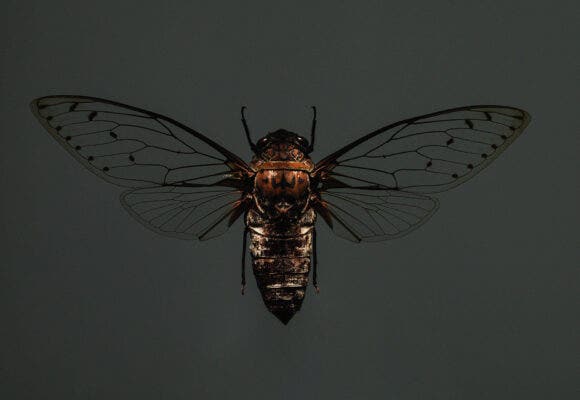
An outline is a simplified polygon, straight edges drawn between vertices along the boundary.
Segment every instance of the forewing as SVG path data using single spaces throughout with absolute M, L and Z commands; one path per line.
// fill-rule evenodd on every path
M 378 241 L 398 238 L 411 232 L 428 220 L 438 207 L 438 200 L 422 195 L 408 192 L 386 189 L 364 190 L 353 188 L 332 188 L 323 192 L 323 198 L 317 210 L 337 235 L 354 242 L 367 241 Z
M 246 164 L 235 155 L 203 135 L 170 118 L 148 111 L 103 99 L 79 96 L 49 96 L 34 100 L 31 104 L 32 111 L 49 133 L 70 153 L 88 169 L 109 182 L 124 187 L 140 187 L 174 185 L 212 185 L 231 178 L 240 178 L 240 172 L 248 171 Z
M 318 173 L 323 181 L 333 179 L 345 186 L 360 186 L 377 187 L 419 193 L 434 193 L 450 189 L 471 178 L 485 167 L 511 144 L 521 133 L 530 121 L 529 115 L 524 111 L 513 107 L 495 106 L 469 106 L 439 112 L 402 121 L 379 129 L 353 142 L 325 158 L 317 164 L 315 174 Z
M 238 157 L 210 139 L 188 127 L 166 116 L 108 100 L 89 97 L 64 95 L 39 98 L 30 103 L 33 113 L 52 136 L 70 153 L 88 169 L 110 183 L 136 189 L 123 193 L 121 200 L 126 209 L 144 225 L 164 235 L 188 239 L 208 239 L 223 233 L 243 212 L 246 205 L 242 200 L 249 172 L 247 165 Z
M 422 194 L 439 192 L 450 189 L 471 178 L 484 168 L 513 142 L 529 123 L 531 117 L 524 111 L 513 107 L 495 106 L 469 106 L 439 112 L 398 122 L 379 129 L 353 142 L 325 158 L 317 164 L 313 176 L 318 185 L 320 200 L 316 206 L 318 212 L 340 236 L 354 241 L 369 240 L 384 240 L 402 236 L 424 223 L 438 208 L 437 200 Z

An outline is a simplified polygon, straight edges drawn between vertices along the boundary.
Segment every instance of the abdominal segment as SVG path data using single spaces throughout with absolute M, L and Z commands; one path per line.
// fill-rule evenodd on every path
M 312 248 L 313 220 L 307 225 L 290 225 L 285 227 L 268 225 L 263 226 L 251 224 L 257 222 L 252 216 L 257 217 L 257 213 L 250 212 L 248 216 L 248 226 L 250 233 L 250 249 L 253 261 L 253 269 L 257 284 L 267 308 L 281 321 L 286 324 L 300 308 L 305 294 L 311 262 Z M 305 213 L 314 215 L 312 211 Z

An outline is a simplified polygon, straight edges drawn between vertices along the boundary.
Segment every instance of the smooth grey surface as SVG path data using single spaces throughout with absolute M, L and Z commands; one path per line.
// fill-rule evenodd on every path
M 577 399 L 579 362 L 578 282 L 579 173 L 579 11 L 578 2 L 416 2 L 401 6 L 392 2 L 258 3 L 175 2 L 170 5 L 98 0 L 91 3 L 72 1 L 4 1 L 1 20 L 1 226 L 0 311 L 0 399 L 198 399 L 202 398 L 301 399 Z M 27 107 L 32 97 L 66 93 L 105 97 L 166 114 L 218 140 L 243 157 L 250 157 L 239 120 L 239 106 L 248 105 L 248 120 L 256 136 L 278 128 L 306 132 L 310 124 L 310 104 L 319 106 L 317 159 L 361 135 L 392 121 L 455 106 L 482 103 L 514 105 L 529 110 L 533 119 L 526 132 L 485 171 L 461 187 L 438 196 L 443 206 L 431 221 L 410 236 L 391 242 L 355 245 L 333 236 L 325 226 L 319 230 L 320 296 L 309 290 L 302 311 L 285 327 L 266 311 L 252 277 L 245 297 L 239 295 L 241 224 L 218 240 L 196 244 L 157 236 L 131 219 L 116 199 L 121 191 L 84 170 L 37 123 Z

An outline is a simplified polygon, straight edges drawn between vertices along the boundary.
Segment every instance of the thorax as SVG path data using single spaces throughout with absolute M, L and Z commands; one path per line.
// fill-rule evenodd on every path
M 309 157 L 293 147 L 282 144 L 267 149 L 252 160 L 250 167 L 255 172 L 254 179 L 254 185 L 252 193 L 256 211 L 264 217 L 274 221 L 287 222 L 298 221 L 304 212 L 308 209 L 310 193 L 310 174 L 314 168 L 314 164 Z

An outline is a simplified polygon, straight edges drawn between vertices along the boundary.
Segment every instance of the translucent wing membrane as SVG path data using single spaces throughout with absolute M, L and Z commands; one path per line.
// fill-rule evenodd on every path
M 329 172 L 327 176 L 334 177 L 345 184 L 359 186 L 364 185 L 415 192 L 432 193 L 447 190 L 469 179 L 490 163 L 494 159 L 523 131 L 530 119 L 526 112 L 515 108 L 495 106 L 473 106 L 444 111 L 399 122 L 377 130 L 348 145 L 327 157 L 317 164 L 317 171 L 325 170 Z
M 421 195 L 407 192 L 384 189 L 370 190 L 361 190 L 353 188 L 336 188 L 327 190 L 323 194 L 325 208 L 329 214 L 330 225 L 337 235 L 355 242 L 366 241 L 377 241 L 397 238 L 406 234 L 417 228 L 423 223 L 436 211 L 438 204 L 435 199 Z
M 209 232 L 204 233 L 201 227 L 204 223 L 209 227 L 211 218 L 220 219 L 223 212 L 234 210 L 241 195 L 249 169 L 239 157 L 198 132 L 168 117 L 135 107 L 98 98 L 65 95 L 42 97 L 31 102 L 32 111 L 49 133 L 70 153 L 88 169 L 108 182 L 124 187 L 153 189 L 139 190 L 124 195 L 124 204 L 141 222 L 161 233 L 182 237 L 210 237 Z M 171 220 L 175 224 L 181 217 L 183 225 L 171 225 L 170 221 L 161 222 L 163 217 L 150 219 L 152 210 L 142 214 L 143 204 L 137 206 L 129 201 L 138 198 L 144 201 L 145 193 L 155 201 L 166 201 L 166 207 L 174 210 L 163 215 L 174 213 Z M 216 197 L 220 199 L 228 198 L 228 205 L 221 202 L 207 203 L 204 207 L 197 203 L 208 194 L 207 189 L 229 191 L 228 196 Z M 199 214 L 202 210 L 207 213 L 203 223 Z M 163 197 L 163 193 L 173 197 Z
M 231 177 L 234 170 L 248 170 L 244 162 L 221 146 L 195 131 L 169 118 L 144 110 L 106 100 L 87 97 L 71 96 L 51 96 L 38 99 L 31 103 L 32 110 L 44 127 L 78 160 L 90 170 L 109 182 L 120 186 L 131 187 L 189 184 L 211 185 Z
M 341 218 L 354 232 L 360 233 L 363 240 L 381 240 L 399 236 L 411 230 L 431 215 L 436 209 L 435 200 L 422 196 L 420 197 L 428 212 L 419 215 L 420 221 L 398 233 L 396 229 L 385 234 L 376 229 L 377 224 L 382 226 L 376 210 L 371 210 L 368 203 L 360 204 L 360 198 L 376 198 L 372 203 L 393 199 L 388 196 L 376 195 L 377 190 L 389 194 L 406 192 L 408 194 L 435 193 L 450 189 L 473 177 L 509 146 L 521 133 L 530 121 L 529 115 L 524 111 L 516 108 L 499 106 L 468 106 L 439 112 L 398 122 L 379 129 L 353 142 L 318 162 L 314 173 L 319 179 L 322 199 L 337 219 Z M 337 198 L 333 192 L 342 187 L 358 194 L 347 205 L 344 198 Z M 363 208 L 366 218 L 372 216 L 372 222 L 357 217 Z M 369 229 L 363 234 L 362 228 L 356 229 L 354 224 L 362 225 L 362 220 Z
M 205 240 L 221 235 L 231 226 L 237 217 L 243 213 L 245 204 L 240 200 L 243 191 L 237 189 L 212 187 L 202 188 L 195 188 L 171 187 L 154 187 L 134 190 L 124 193 L 122 197 L 122 203 L 130 213 L 147 227 L 160 234 L 185 239 L 195 238 Z

